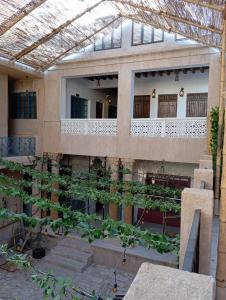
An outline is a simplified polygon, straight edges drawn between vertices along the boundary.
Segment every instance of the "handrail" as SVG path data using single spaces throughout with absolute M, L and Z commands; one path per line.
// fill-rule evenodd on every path
M 194 215 L 191 229 L 185 254 L 183 263 L 182 270 L 192 272 L 198 273 L 199 271 L 199 247 L 200 227 L 201 211 L 200 209 L 196 209 L 194 213 Z

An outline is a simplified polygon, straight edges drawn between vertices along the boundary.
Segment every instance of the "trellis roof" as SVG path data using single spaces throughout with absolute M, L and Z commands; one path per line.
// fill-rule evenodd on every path
M 91 44 L 98 35 L 105 34 L 109 32 L 113 22 L 123 17 L 146 23 L 169 32 L 177 33 L 196 41 L 207 45 L 211 47 L 221 48 L 224 7 L 224 0 L 121 0 L 6 0 L 0 0 L 0 56 L 8 59 L 12 61 L 17 61 L 39 70 L 45 70 L 67 55 L 72 53 Z

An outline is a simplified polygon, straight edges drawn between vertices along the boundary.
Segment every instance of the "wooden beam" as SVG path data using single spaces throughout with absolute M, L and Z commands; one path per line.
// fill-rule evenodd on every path
M 74 48 L 82 46 L 83 43 L 92 38 L 97 34 L 105 29 L 111 25 L 116 21 L 121 18 L 121 14 L 119 15 L 111 21 L 90 35 L 86 38 L 80 41 L 73 46 L 69 48 L 65 51 L 60 54 L 49 62 L 40 67 L 42 68 L 40 69 L 44 70 L 48 69 L 50 66 L 54 65 L 56 61 L 67 55 L 67 53 L 73 50 Z
M 142 11 L 146 11 L 154 14 L 161 17 L 167 18 L 171 20 L 185 24 L 196 27 L 203 30 L 207 30 L 214 33 L 221 34 L 222 34 L 222 30 L 219 29 L 211 26 L 206 26 L 201 24 L 201 23 L 193 21 L 170 14 L 170 13 L 155 9 L 151 8 L 148 6 L 141 4 L 133 3 L 132 1 L 124 0 L 112 0 L 112 1 L 130 6 L 134 8 L 138 9 Z
M 1 24 L 0 25 L 0 36 L 1 36 L 5 33 L 17 23 L 30 13 L 35 9 L 37 8 L 45 2 L 48 0 L 33 0 L 28 3 L 28 4 L 21 8 L 14 14 L 7 19 Z
M 57 34 L 72 23 L 73 22 L 80 18 L 95 8 L 103 2 L 105 0 L 101 0 L 94 5 L 86 9 L 82 12 L 71 19 L 67 21 L 58 27 L 56 28 L 51 32 L 38 40 L 28 47 L 27 47 L 18 53 L 13 57 L 14 60 L 18 60 L 22 57 L 34 50 L 41 45 L 45 43 L 51 39 Z
M 172 32 L 176 34 L 182 35 L 187 38 L 189 39 L 197 42 L 209 46 L 207 47 L 211 47 L 221 49 L 221 46 L 217 46 L 216 44 L 209 43 L 204 40 L 200 39 L 202 38 L 194 37 L 194 36 L 175 29 L 165 27 L 165 26 L 158 24 L 154 23 L 156 22 L 151 21 L 151 19 L 147 21 L 147 20 L 143 18 L 139 18 L 135 15 L 126 14 L 122 14 L 123 17 L 142 23 L 147 24 L 156 28 L 160 29 L 164 31 Z
M 224 11 L 224 7 L 218 5 L 212 4 L 206 3 L 208 2 L 203 2 L 199 0 L 183 0 L 184 2 L 192 4 L 203 7 L 208 9 L 215 10 L 219 12 L 223 12 Z

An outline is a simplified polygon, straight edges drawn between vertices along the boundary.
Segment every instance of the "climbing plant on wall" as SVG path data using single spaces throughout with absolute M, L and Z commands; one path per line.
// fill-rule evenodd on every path
M 123 247 L 126 248 L 139 244 L 149 248 L 156 249 L 159 253 L 178 252 L 179 246 L 179 237 L 172 238 L 164 234 L 154 233 L 149 230 L 143 230 L 138 226 L 129 225 L 119 221 L 115 221 L 109 218 L 102 220 L 99 216 L 71 209 L 71 207 L 63 204 L 50 202 L 52 201 L 45 196 L 50 193 L 54 195 L 80 199 L 84 201 L 88 198 L 93 201 L 99 201 L 104 204 L 109 203 L 114 203 L 119 206 L 130 205 L 135 205 L 147 209 L 159 209 L 162 211 L 169 211 L 180 212 L 180 205 L 177 200 L 180 196 L 180 191 L 172 188 L 159 187 L 152 185 L 148 186 L 135 181 L 131 181 L 124 183 L 111 179 L 110 172 L 105 170 L 99 176 L 97 172 L 82 172 L 78 173 L 74 172 L 69 175 L 57 175 L 46 171 L 35 169 L 38 163 L 45 163 L 39 158 L 33 162 L 33 166 L 29 167 L 21 164 L 0 159 L 0 164 L 10 171 L 10 176 L 4 173 L 0 173 L 0 195 L 7 197 L 15 197 L 21 200 L 25 204 L 31 204 L 37 209 L 44 211 L 53 211 L 57 212 L 59 217 L 53 221 L 50 217 L 45 217 L 29 216 L 24 213 L 18 213 L 11 211 L 6 207 L 0 209 L 0 220 L 9 220 L 15 222 L 22 221 L 27 228 L 33 228 L 49 226 L 56 232 L 60 229 L 66 234 L 71 230 L 76 230 L 85 238 L 90 242 L 96 239 L 102 239 L 115 237 L 119 238 Z M 56 294 L 56 286 L 61 285 L 60 290 L 68 291 L 69 290 L 74 292 L 77 295 L 68 299 L 80 299 L 76 296 L 81 292 L 73 286 L 70 281 L 60 281 L 51 273 L 33 273 L 33 280 L 43 289 L 46 299 L 51 298 L 61 299 L 60 292 Z M 28 174 L 30 179 L 18 179 L 13 176 L 14 172 L 18 172 L 23 175 Z M 35 195 L 30 195 L 27 188 L 32 188 L 36 191 Z M 7 255 L 7 251 L 4 247 L 0 249 L 0 253 Z M 113 187 L 114 193 L 110 193 L 110 187 Z M 20 256 L 16 260 L 22 260 L 25 258 Z M 95 294 L 92 299 L 97 299 Z

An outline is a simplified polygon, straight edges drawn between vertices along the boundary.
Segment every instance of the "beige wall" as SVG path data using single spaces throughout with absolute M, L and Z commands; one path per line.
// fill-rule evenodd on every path
M 2 74 L 0 74 L 0 115 L 0 137 L 7 137 L 8 135 L 8 75 Z
M 198 163 L 201 155 L 207 152 L 207 144 L 206 139 L 187 139 L 135 137 L 130 137 L 130 121 L 132 112 L 131 105 L 133 97 L 134 73 L 136 71 L 187 66 L 210 65 L 210 79 L 216 75 L 217 62 L 220 56 L 206 47 L 195 48 L 187 50 L 181 49 L 176 51 L 172 51 L 139 55 L 133 56 L 124 56 L 102 60 L 92 59 L 88 59 L 57 66 L 46 75 L 45 82 L 46 91 L 44 130 L 44 151 L 59 152 L 69 154 L 132 158 L 132 159 L 165 161 L 174 162 Z M 62 78 L 75 76 L 82 76 L 103 74 L 107 73 L 118 73 L 118 133 L 116 137 L 86 136 L 79 136 L 61 135 L 60 130 L 60 118 L 61 88 Z M 218 82 L 212 79 L 209 84 L 210 95 L 218 95 Z M 211 106 L 216 104 L 217 97 L 210 96 L 209 105 Z
M 9 119 L 9 136 L 33 136 L 37 137 L 37 154 L 42 154 L 42 143 L 43 125 L 44 103 L 45 92 L 44 89 L 44 79 L 28 79 L 26 80 L 11 80 L 9 86 L 9 93 L 19 92 L 23 92 L 28 91 L 36 92 L 37 100 L 37 119 Z

